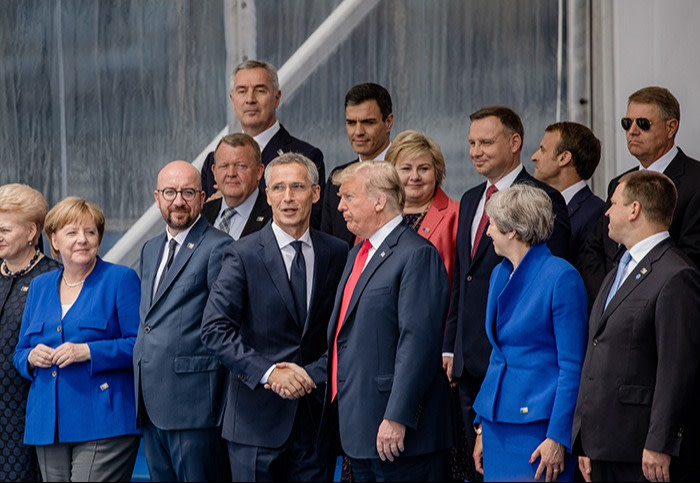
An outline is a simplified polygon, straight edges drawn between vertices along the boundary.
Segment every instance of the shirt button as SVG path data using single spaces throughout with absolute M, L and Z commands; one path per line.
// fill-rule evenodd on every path
M 56 330 L 58 331 L 56 332 L 61 332 L 62 330 L 62 326 L 58 325 Z

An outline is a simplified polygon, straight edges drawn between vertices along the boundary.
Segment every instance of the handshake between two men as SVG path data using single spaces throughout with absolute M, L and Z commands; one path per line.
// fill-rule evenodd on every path
M 303 368 L 294 363 L 288 362 L 282 362 L 276 364 L 269 376 L 267 382 L 264 387 L 274 392 L 284 399 L 289 399 L 291 400 L 298 399 L 311 393 L 316 387 L 315 383 Z

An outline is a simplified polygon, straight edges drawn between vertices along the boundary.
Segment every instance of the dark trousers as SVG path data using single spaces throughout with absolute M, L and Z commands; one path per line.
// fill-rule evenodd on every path
M 595 482 L 644 482 L 648 481 L 643 474 L 642 465 L 641 461 L 633 463 L 621 462 L 612 462 L 591 460 L 591 479 Z M 670 468 L 670 481 L 696 481 L 700 475 L 700 467 L 682 464 L 673 457 Z
M 460 402 L 467 442 L 469 458 L 473 458 L 473 452 L 476 439 L 476 434 L 474 430 L 474 422 L 476 414 L 473 408 L 473 404 L 477 396 L 484 378 L 470 376 L 465 369 L 458 381 L 458 385 Z M 482 481 L 482 475 L 474 471 L 473 476 L 475 481 Z
M 326 459 L 320 457 L 316 450 L 317 428 L 312 419 L 308 407 L 302 398 L 299 404 L 290 436 L 283 446 L 276 448 L 260 447 L 228 442 L 228 451 L 232 477 L 232 481 L 297 481 L 320 482 L 327 481 L 328 477 Z
M 378 458 L 374 459 L 360 459 L 350 458 L 354 481 L 361 482 L 410 481 L 442 482 L 449 479 L 449 451 L 442 451 L 435 453 L 410 457 L 398 457 L 393 462 L 387 461 L 382 461 Z
M 144 447 L 151 481 L 177 481 L 181 482 L 204 481 L 230 481 L 229 466 L 225 442 L 221 437 L 219 428 L 211 428 L 188 430 L 162 430 L 153 425 L 149 418 L 144 417 L 143 425 L 144 437 Z

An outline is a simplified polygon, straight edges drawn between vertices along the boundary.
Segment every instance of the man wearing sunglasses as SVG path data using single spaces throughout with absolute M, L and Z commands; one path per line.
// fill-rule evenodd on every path
M 678 248 L 684 252 L 696 266 L 700 266 L 700 163 L 686 155 L 674 142 L 680 121 L 680 108 L 678 100 L 665 88 L 652 86 L 643 88 L 629 96 L 626 116 L 621 119 L 621 126 L 625 130 L 628 150 L 639 162 L 639 166 L 627 171 L 648 170 L 664 173 L 673 181 L 678 191 L 678 202 L 669 231 Z M 584 279 L 590 300 L 594 300 L 605 276 L 615 266 L 625 249 L 609 238 L 607 217 L 603 216 L 598 222 L 584 244 L 578 267 Z M 610 208 L 610 199 L 618 184 L 621 175 L 611 181 L 608 188 L 608 198 L 605 209 Z

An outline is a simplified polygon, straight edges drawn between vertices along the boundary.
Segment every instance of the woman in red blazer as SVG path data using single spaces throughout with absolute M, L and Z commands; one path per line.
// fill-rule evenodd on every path
M 406 195 L 404 218 L 411 228 L 432 243 L 438 250 L 444 262 L 451 283 L 453 269 L 459 210 L 459 203 L 447 196 L 440 186 L 445 177 L 446 170 L 444 157 L 437 143 L 422 132 L 411 130 L 407 130 L 400 133 L 393 141 L 384 159 L 394 165 L 404 186 Z

